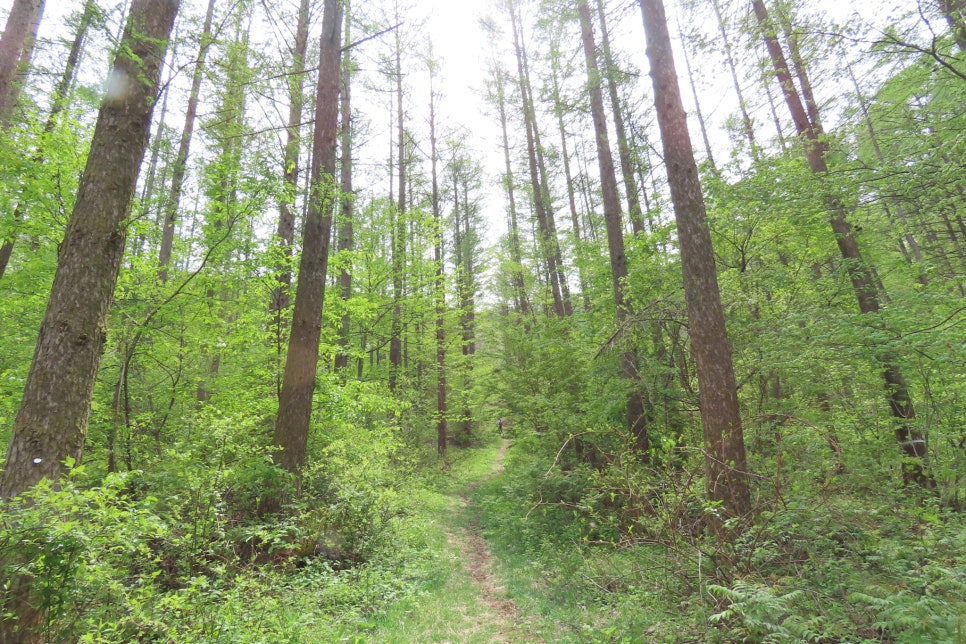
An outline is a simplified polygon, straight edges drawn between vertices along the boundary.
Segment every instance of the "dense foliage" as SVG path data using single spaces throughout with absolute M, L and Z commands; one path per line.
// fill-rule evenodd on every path
M 769 2 L 797 86 L 821 128 L 828 172 L 817 174 L 791 124 L 749 4 L 719 0 L 667 2 L 681 24 L 679 75 L 694 90 L 692 139 L 702 142 L 700 176 L 741 407 L 752 510 L 737 517 L 712 496 L 673 205 L 662 162 L 636 3 L 592 2 L 601 78 L 582 69 L 576 2 L 503 0 L 481 7 L 487 70 L 478 87 L 480 115 L 452 103 L 431 82 L 446 65 L 428 44 L 421 3 L 344 3 L 343 79 L 353 87 L 338 151 L 355 187 L 331 177 L 334 219 L 306 462 L 297 472 L 279 466 L 275 432 L 292 304 L 276 307 L 282 276 L 296 269 L 301 242 L 277 234 L 280 205 L 303 213 L 310 199 L 311 110 L 283 120 L 293 91 L 314 103 L 311 62 L 301 87 L 290 84 L 298 3 L 215 2 L 212 33 L 202 34 L 203 3 L 183 1 L 130 219 L 81 460 L 63 463 L 67 474 L 0 503 L 0 620 L 14 621 L 16 593 L 29 597 L 46 642 L 488 641 L 492 630 L 446 630 L 474 601 L 453 538 L 458 526 L 478 526 L 499 560 L 508 598 L 520 608 L 519 637 L 558 641 L 957 642 L 966 637 L 966 230 L 964 9 L 956 1 L 927 3 L 839 24 L 820 6 Z M 68 219 L 75 201 L 124 7 L 88 0 L 47 9 L 13 115 L 0 123 L 0 236 L 13 250 L 0 278 L 0 444 L 12 434 Z M 626 315 L 617 314 L 587 83 L 602 82 L 622 184 Z M 198 122 L 182 179 L 174 171 L 194 66 L 202 77 Z M 863 255 L 843 258 L 830 224 L 829 203 L 841 205 Z M 916 415 L 897 419 L 885 370 L 900 369 Z M 881 308 L 872 315 L 856 307 L 856 262 L 873 279 Z M 644 400 L 648 449 L 627 430 L 627 400 L 635 392 Z M 166 212 L 180 179 L 171 262 L 158 266 Z M 309 61 L 317 54 L 321 3 L 310 3 Z M 500 438 L 511 441 L 505 471 L 489 472 Z M 80 68 L 63 67 L 74 39 L 83 44 Z M 637 352 L 636 377 L 628 378 L 627 348 Z M 282 135 L 296 132 L 293 167 Z M 923 457 L 910 456 L 909 442 L 924 441 Z

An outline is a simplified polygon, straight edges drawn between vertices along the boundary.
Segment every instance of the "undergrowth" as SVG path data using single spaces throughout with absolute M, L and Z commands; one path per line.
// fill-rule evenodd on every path
M 556 630 L 552 641 L 633 642 L 966 642 L 966 524 L 961 513 L 942 507 L 937 498 L 887 486 L 861 493 L 855 488 L 869 485 L 868 473 L 842 474 L 834 485 L 806 490 L 792 476 L 759 484 L 758 515 L 751 524 L 732 524 L 733 540 L 718 541 L 705 527 L 702 517 L 717 510 L 701 502 L 701 477 L 688 462 L 671 467 L 643 466 L 629 458 L 609 458 L 605 467 L 591 467 L 542 449 L 538 439 L 521 435 L 508 456 L 506 474 L 479 487 L 474 494 L 482 512 L 482 525 L 497 554 L 506 561 L 514 594 L 539 606 L 546 634 Z M 770 496 L 781 483 L 781 497 Z

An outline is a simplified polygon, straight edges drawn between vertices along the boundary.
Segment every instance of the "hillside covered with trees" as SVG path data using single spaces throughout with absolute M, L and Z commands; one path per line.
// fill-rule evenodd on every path
M 7 0 L 0 44 L 0 525 L 0 642 L 963 642 L 966 630 L 966 1 L 806 2 L 782 0 L 480 0 L 459 8 L 433 0 Z

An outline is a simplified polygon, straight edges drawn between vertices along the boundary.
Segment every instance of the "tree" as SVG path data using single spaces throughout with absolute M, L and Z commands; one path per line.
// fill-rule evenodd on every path
M 391 392 L 396 392 L 403 361 L 403 335 L 402 305 L 406 259 L 406 250 L 407 172 L 408 157 L 406 145 L 402 58 L 403 45 L 402 36 L 397 28 L 394 32 L 395 42 L 395 56 L 396 111 L 398 180 L 396 208 L 392 239 L 392 266 L 393 307 L 391 317 L 391 328 L 389 358 L 390 368 L 388 383 Z M 399 7 L 397 2 L 395 19 L 399 21 Z
M 514 50 L 517 62 L 518 78 L 526 138 L 527 154 L 529 165 L 534 208 L 539 232 L 538 243 L 541 253 L 547 264 L 547 270 L 553 302 L 553 311 L 558 318 L 572 315 L 573 311 L 563 267 L 563 263 L 552 210 L 545 165 L 542 161 L 543 154 L 539 139 L 540 135 L 532 93 L 527 56 L 520 34 L 522 26 L 517 9 L 518 0 L 507 0 L 506 4 L 511 20 Z
M 340 104 L 340 150 L 341 154 L 340 167 L 340 212 L 337 251 L 348 256 L 343 257 L 343 266 L 340 272 L 339 281 L 342 303 L 346 307 L 342 317 L 338 340 L 340 348 L 335 358 L 335 369 L 340 370 L 348 369 L 350 340 L 350 317 L 348 303 L 352 295 L 352 275 L 351 254 L 354 244 L 354 236 L 353 223 L 355 200 L 352 177 L 353 171 L 351 85 L 351 78 L 353 63 L 350 51 L 347 47 L 343 53 Z M 344 41 L 348 44 L 350 40 L 350 18 L 346 16 Z
M 22 82 L 22 76 L 26 74 L 36 37 L 36 32 L 42 16 L 45 0 L 15 0 L 12 7 L 0 40 L 0 123 L 8 124 L 17 102 Z
M 623 234 L 623 227 L 616 175 L 608 134 L 601 87 L 602 80 L 596 57 L 596 47 L 589 8 L 587 0 L 577 0 L 587 72 L 591 107 L 594 126 L 604 208 L 604 212 L 618 325 L 622 327 L 627 324 L 630 307 L 625 294 L 625 283 L 628 273 Z M 626 423 L 639 454 L 645 457 L 648 449 L 648 438 L 644 402 L 638 381 L 638 353 L 632 341 L 628 339 L 622 355 L 622 375 L 627 381 L 629 390 L 626 402 Z
M 277 285 L 273 292 L 271 310 L 275 313 L 274 326 L 278 351 L 281 352 L 282 340 L 283 311 L 290 306 L 291 268 L 291 255 L 294 242 L 296 217 L 295 208 L 295 198 L 298 191 L 299 163 L 303 108 L 305 100 L 304 91 L 304 69 L 308 40 L 310 0 L 301 0 L 297 18 L 288 86 L 289 110 L 286 129 L 286 140 L 283 157 L 283 174 L 284 190 L 279 206 L 279 216 L 276 233 L 278 238 L 280 258 L 276 270 Z
M 342 4 L 339 0 L 324 0 L 315 117 L 315 132 L 313 138 L 310 199 L 304 224 L 302 248 L 290 336 L 273 442 L 278 447 L 277 462 L 288 471 L 298 474 L 305 460 L 316 376 L 331 232 L 332 211 L 335 198 L 335 169 L 339 87 Z
M 44 134 L 50 134 L 57 125 L 61 113 L 67 106 L 71 86 L 76 75 L 76 71 L 88 30 L 97 10 L 93 0 L 86 0 L 65 65 L 63 73 L 54 90 L 50 110 L 44 128 Z M 14 246 L 15 232 L 0 243 L 0 279 L 2 279 L 8 265 Z M 15 227 L 24 219 L 26 205 L 22 199 L 17 205 L 13 217 Z M 45 154 L 43 148 L 35 155 L 34 160 L 39 163 L 43 162 Z M 20 59 L 30 57 L 25 52 Z M 20 85 L 15 85 L 13 89 L 18 90 Z M 37 23 L 39 26 L 39 14 Z M 6 119 L 0 118 L 0 122 Z
M 437 429 L 437 451 L 439 455 L 445 454 L 448 442 L 448 403 L 447 398 L 448 388 L 446 374 L 446 343 L 445 320 L 446 305 L 445 296 L 445 263 L 443 251 L 443 229 L 438 172 L 439 155 L 436 128 L 436 107 L 438 99 L 434 86 L 437 63 L 430 52 L 427 63 L 430 76 L 430 122 L 431 202 L 433 218 L 434 259 L 435 267 L 434 293 L 437 387 L 436 425 Z
M 804 102 L 797 91 L 773 24 L 762 0 L 751 0 L 776 76 L 799 135 L 805 147 L 805 155 L 811 172 L 827 184 L 829 172 L 826 156 L 830 150 L 829 143 L 818 117 L 814 99 L 808 100 L 811 93 L 803 65 L 799 59 L 796 68 L 805 98 Z M 924 469 L 922 462 L 927 456 L 926 443 L 920 431 L 909 422 L 916 417 L 909 389 L 897 357 L 892 350 L 879 349 L 877 357 L 882 367 L 891 412 L 896 421 L 895 435 L 904 454 L 916 461 L 904 464 L 903 471 L 906 482 L 914 482 L 927 489 L 935 488 L 935 480 Z M 833 233 L 850 279 L 860 312 L 865 315 L 874 316 L 879 313 L 881 293 L 870 265 L 864 261 L 852 226 L 848 220 L 845 206 L 838 191 L 828 185 L 822 192 Z M 813 105 L 811 117 L 804 103 Z
M 186 169 L 197 111 L 201 84 L 205 69 L 205 60 L 212 41 L 211 32 L 215 0 L 209 0 L 198 52 L 195 62 L 185 115 L 185 121 L 180 140 L 178 152 L 174 164 L 169 196 L 167 200 L 158 257 L 158 278 L 161 283 L 167 282 L 167 274 L 173 248 L 175 225 L 185 180 Z
M 743 517 L 751 511 L 751 497 L 746 475 L 747 468 L 742 424 L 737 394 L 737 387 L 721 303 L 710 233 L 706 220 L 706 210 L 674 64 L 663 0 L 640 0 L 645 31 L 658 120 L 663 146 L 665 162 L 678 231 L 689 331 L 698 379 L 700 408 L 704 438 L 706 486 L 711 499 L 722 503 L 725 513 L 731 517 Z
M 0 486 L 0 498 L 13 498 L 45 477 L 56 481 L 70 463 L 81 461 L 94 381 L 106 337 L 106 320 L 126 241 L 127 221 L 138 173 L 147 144 L 162 61 L 179 2 L 175 0 L 134 0 L 113 69 L 109 88 L 101 106 L 88 160 L 60 252 L 58 265 L 9 449 Z

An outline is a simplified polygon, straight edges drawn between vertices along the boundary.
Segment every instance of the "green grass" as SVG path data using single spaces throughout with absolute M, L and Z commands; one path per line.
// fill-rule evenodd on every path
M 491 476 L 500 445 L 494 443 L 482 448 L 467 450 L 455 454 L 445 474 L 437 477 L 434 482 L 439 489 L 436 508 L 429 508 L 424 525 L 430 550 L 440 553 L 435 560 L 438 567 L 434 583 L 422 585 L 420 591 L 390 606 L 376 621 L 376 625 L 366 637 L 365 641 L 390 643 L 433 642 L 487 643 L 499 640 L 501 627 L 481 598 L 477 584 L 466 569 L 459 544 L 465 530 L 473 520 L 473 509 L 464 507 L 458 494 L 470 486 Z M 531 636 L 521 631 L 519 641 L 533 640 Z

